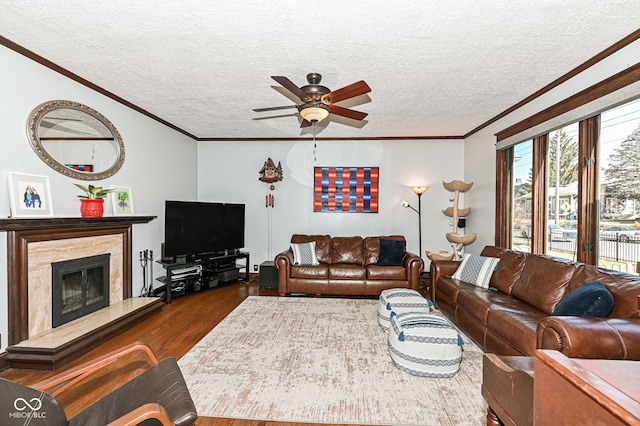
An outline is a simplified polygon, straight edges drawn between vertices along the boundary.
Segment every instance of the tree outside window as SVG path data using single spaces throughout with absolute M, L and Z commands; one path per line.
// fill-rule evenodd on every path
M 598 264 L 607 268 L 640 273 L 640 99 L 601 113 L 600 178 L 600 194 L 599 241 Z

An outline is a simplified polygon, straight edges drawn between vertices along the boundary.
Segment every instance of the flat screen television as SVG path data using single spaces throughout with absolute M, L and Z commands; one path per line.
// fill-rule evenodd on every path
M 244 246 L 245 212 L 245 204 L 238 204 L 186 201 L 176 201 L 166 200 L 165 205 L 165 222 L 164 257 L 186 256 L 190 258 L 196 258 L 211 254 L 216 254 L 236 251 Z

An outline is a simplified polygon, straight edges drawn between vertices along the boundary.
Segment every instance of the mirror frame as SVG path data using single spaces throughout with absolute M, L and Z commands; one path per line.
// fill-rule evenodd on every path
M 105 179 L 115 174 L 122 167 L 125 157 L 125 149 L 123 141 L 116 127 L 103 115 L 97 111 L 87 106 L 74 101 L 62 100 L 54 100 L 43 103 L 38 106 L 31 112 L 27 121 L 27 135 L 32 148 L 41 160 L 50 167 L 56 171 L 62 174 L 76 179 L 92 181 Z M 55 160 L 44 148 L 41 142 L 38 132 L 42 119 L 50 112 L 57 109 L 72 109 L 84 112 L 102 123 L 111 133 L 118 147 L 117 160 L 113 165 L 104 171 L 87 173 L 74 170 L 69 168 Z

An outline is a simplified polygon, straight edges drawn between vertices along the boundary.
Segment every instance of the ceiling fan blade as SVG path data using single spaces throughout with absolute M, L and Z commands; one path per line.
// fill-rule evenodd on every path
M 290 105 L 286 106 L 270 107 L 262 108 L 258 108 L 252 110 L 255 112 L 264 112 L 268 111 L 279 110 L 295 108 L 298 107 L 295 105 Z
M 303 119 L 301 123 L 300 129 L 301 128 L 309 127 L 313 124 L 311 122 L 305 119 Z
M 298 114 L 296 113 L 291 113 L 289 114 L 269 115 L 270 116 L 256 117 L 252 118 L 252 120 L 257 120 L 255 121 L 264 120 L 278 118 L 295 116 Z
M 327 102 L 331 104 L 354 97 L 362 95 L 371 91 L 371 88 L 367 84 L 367 83 L 362 80 L 357 82 L 322 96 L 322 100 Z
M 331 113 L 337 115 L 357 120 L 363 120 L 369 114 L 358 111 L 334 105 L 330 105 Z
M 286 77 L 282 76 L 272 76 L 271 78 L 273 79 L 284 87 L 299 98 L 304 102 L 308 102 L 312 99 L 290 80 Z

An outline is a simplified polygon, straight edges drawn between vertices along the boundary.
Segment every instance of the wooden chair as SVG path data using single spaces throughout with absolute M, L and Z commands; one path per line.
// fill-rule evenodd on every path
M 0 417 L 3 425 L 89 425 L 191 425 L 197 420 L 197 412 L 175 358 L 169 358 L 159 361 L 145 344 L 137 342 L 31 386 L 24 385 L 0 378 Z M 85 400 L 82 407 L 71 408 L 71 401 Z M 91 392 L 101 395 L 92 399 Z
M 534 383 L 533 358 L 524 356 L 501 356 L 491 353 L 484 353 L 483 358 L 483 371 L 482 394 L 488 403 L 487 426 L 533 426 L 533 395 Z

